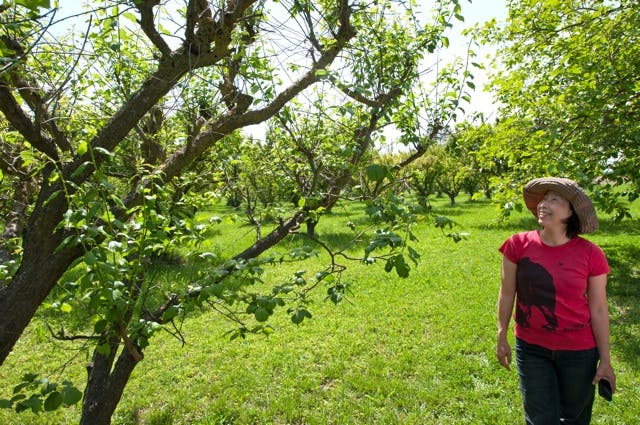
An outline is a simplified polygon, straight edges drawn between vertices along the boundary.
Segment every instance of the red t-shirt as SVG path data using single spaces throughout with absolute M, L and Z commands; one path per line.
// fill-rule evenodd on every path
M 517 337 L 529 343 L 541 346 L 551 350 L 581 350 L 593 348 L 596 344 L 592 329 L 587 294 L 588 277 L 608 274 L 610 270 L 604 253 L 597 245 L 580 237 L 573 238 L 568 242 L 559 246 L 547 246 L 541 240 L 538 230 L 514 234 L 498 249 L 506 258 L 517 265 L 516 286 L 515 333 Z

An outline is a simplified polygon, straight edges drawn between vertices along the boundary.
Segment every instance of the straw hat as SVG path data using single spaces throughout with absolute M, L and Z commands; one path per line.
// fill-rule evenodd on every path
M 580 186 L 572 180 L 564 178 L 548 177 L 532 179 L 525 186 L 523 192 L 524 201 L 527 208 L 537 217 L 537 206 L 547 192 L 552 190 L 559 194 L 569 201 L 578 217 L 580 222 L 580 233 L 589 233 L 595 231 L 599 225 L 595 209 L 591 200 Z

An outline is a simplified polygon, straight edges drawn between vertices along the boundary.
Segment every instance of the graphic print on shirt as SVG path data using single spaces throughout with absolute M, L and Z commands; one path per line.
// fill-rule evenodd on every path
M 542 314 L 546 322 L 542 327 L 551 331 L 555 331 L 558 325 L 555 312 L 556 302 L 556 291 L 552 276 L 549 273 L 543 266 L 530 260 L 529 258 L 525 257 L 518 262 L 516 281 L 517 281 L 517 293 L 516 322 L 523 327 L 529 327 L 532 325 L 531 320 L 534 309 L 538 309 Z

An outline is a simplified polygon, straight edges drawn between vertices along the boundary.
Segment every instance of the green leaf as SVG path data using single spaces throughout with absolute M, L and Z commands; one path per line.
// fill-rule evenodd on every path
M 294 314 L 291 317 L 292 322 L 297 325 L 301 323 L 304 319 L 305 318 L 305 314 L 302 312 L 307 310 L 298 309 L 300 310 L 296 310 Z
M 60 407 L 63 401 L 63 397 L 61 393 L 57 391 L 54 391 L 49 394 L 44 403 L 44 410 L 47 411 L 51 411 L 55 410 Z
M 126 19 L 133 23 L 137 23 L 138 21 L 138 20 L 137 16 L 133 13 L 129 12 L 126 12 L 121 15 L 121 16 Z M 138 3 L 136 2 L 135 2 L 133 3 Z
M 326 78 L 328 75 L 329 74 L 327 70 L 323 69 L 320 69 L 315 72 L 315 76 L 322 79 L 322 78 Z
M 409 276 L 410 267 L 408 265 L 405 261 L 404 256 L 402 255 L 398 255 L 394 257 L 393 258 L 393 264 L 399 277 L 406 278 Z
M 178 315 L 180 311 L 178 307 L 176 306 L 170 306 L 162 315 L 162 322 L 166 322 L 170 321 Z
M 108 356 L 110 352 L 110 348 L 109 344 L 104 343 L 106 344 L 101 344 L 96 346 L 96 351 L 100 354 L 106 356 Z
M 11 56 L 15 54 L 15 50 L 8 48 L 5 43 L 0 40 L 0 57 L 7 57 Z
M 27 167 L 35 162 L 35 159 L 33 154 L 34 153 L 29 150 L 23 150 L 20 152 L 20 156 L 23 162 L 23 166 Z
M 31 409 L 33 413 L 37 413 L 42 411 L 42 407 L 43 403 L 41 397 L 37 395 L 33 394 L 32 396 L 25 400 L 19 403 L 16 407 L 16 412 L 20 412 L 26 410 Z
M 98 262 L 97 258 L 93 253 L 92 251 L 87 251 L 84 256 L 84 262 L 89 266 L 93 266 Z
M 12 408 L 12 403 L 10 400 L 4 399 L 0 399 L 0 408 Z
M 113 153 L 102 147 L 97 147 L 94 149 L 96 153 L 97 152 L 101 153 L 107 156 L 113 156 Z
M 85 162 L 81 164 L 80 164 L 76 170 L 71 174 L 71 177 L 74 178 L 78 176 L 84 172 L 84 171 L 90 163 L 89 162 Z
M 61 191 L 63 190 L 57 190 L 59 191 L 55 191 L 45 200 L 44 205 L 46 205 L 54 199 L 63 192 Z
M 261 307 L 259 307 L 255 309 L 254 314 L 255 317 L 258 322 L 264 322 L 268 320 L 269 316 L 269 312 L 265 309 Z
M 25 7 L 33 11 L 38 11 L 39 8 L 50 8 L 50 0 L 16 0 L 16 5 L 20 5 Z
M 106 328 L 109 322 L 108 321 L 104 319 L 99 319 L 94 325 L 94 332 L 98 334 L 101 334 Z
M 61 393 L 63 403 L 68 406 L 73 405 L 79 402 L 82 398 L 82 393 L 68 381 L 63 381 L 63 387 Z
M 16 394 L 26 387 L 31 383 L 27 382 L 22 382 L 14 387 L 13 390 L 13 394 Z
M 389 272 L 393 269 L 394 265 L 394 261 L 393 257 L 389 258 L 388 258 L 385 264 L 384 270 L 388 273 Z
M 386 167 L 376 164 L 372 164 L 366 168 L 366 174 L 368 179 L 374 182 L 379 182 L 383 180 L 387 175 L 387 171 Z
M 88 150 L 88 143 L 85 141 L 81 141 L 78 146 L 77 150 L 77 154 L 80 156 L 84 155 Z
M 27 382 L 29 383 L 34 382 L 39 375 L 34 373 L 25 373 L 21 378 L 21 379 L 23 382 Z
M 110 199 L 114 201 L 120 208 L 125 209 L 126 209 L 126 207 L 122 199 L 118 196 L 114 194 L 113 193 L 110 197 Z
M 407 246 L 407 250 L 408 248 L 410 258 L 413 260 L 415 264 L 417 264 L 417 260 L 420 258 L 420 254 L 416 251 L 410 246 Z

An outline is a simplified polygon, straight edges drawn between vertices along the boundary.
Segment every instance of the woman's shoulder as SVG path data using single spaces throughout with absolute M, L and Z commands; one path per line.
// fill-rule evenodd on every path
M 530 231 L 525 231 L 514 234 L 511 237 L 512 239 L 523 242 L 534 241 L 539 241 L 539 234 L 538 230 L 528 230 Z
M 602 248 L 600 246 L 593 242 L 581 236 L 577 236 L 575 239 L 576 241 L 576 245 L 581 247 L 589 251 L 603 252 Z
M 539 243 L 539 236 L 537 230 L 531 231 L 525 231 L 513 234 L 506 240 L 503 246 L 508 245 L 516 247 L 524 247 L 530 244 L 535 243 Z

